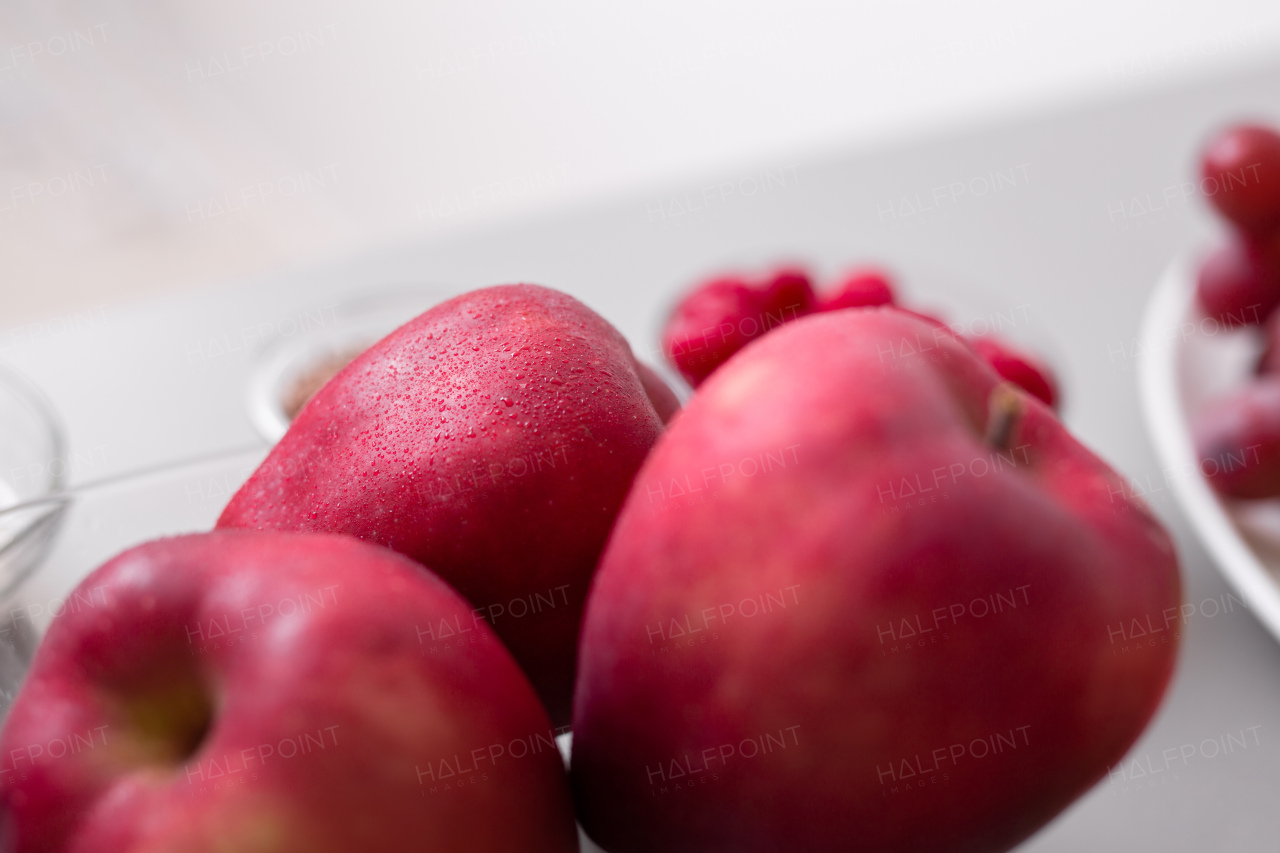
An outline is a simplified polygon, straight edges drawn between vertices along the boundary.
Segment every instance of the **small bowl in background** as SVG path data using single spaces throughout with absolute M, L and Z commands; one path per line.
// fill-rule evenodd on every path
M 358 298 L 315 312 L 318 319 L 299 334 L 276 339 L 261 352 L 253 368 L 247 392 L 247 408 L 251 422 L 266 440 L 273 443 L 283 436 L 296 414 L 314 393 L 356 356 L 398 327 L 461 290 L 439 285 L 407 285 L 371 291 Z

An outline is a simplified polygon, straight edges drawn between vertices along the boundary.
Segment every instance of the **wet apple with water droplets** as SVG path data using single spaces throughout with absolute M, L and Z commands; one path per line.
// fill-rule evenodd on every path
M 218 526 L 337 532 L 386 545 L 428 566 L 465 595 L 474 607 L 472 624 L 427 638 L 439 650 L 471 642 L 477 631 L 491 625 L 524 668 L 558 725 L 568 721 L 579 621 L 588 586 L 609 530 L 637 469 L 662 430 L 662 420 L 645 390 L 662 383 L 655 375 L 643 375 L 625 339 L 606 321 L 569 295 L 534 285 L 507 285 L 473 291 L 436 306 L 384 338 L 348 365 L 307 404 L 281 441 L 224 510 Z M 663 399 L 667 416 L 674 400 Z

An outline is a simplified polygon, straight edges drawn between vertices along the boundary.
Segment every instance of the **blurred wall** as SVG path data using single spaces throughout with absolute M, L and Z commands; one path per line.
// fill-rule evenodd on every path
M 0 9 L 0 326 L 267 271 L 316 257 L 337 256 L 419 235 L 471 228 L 489 221 L 736 165 L 793 162 L 787 156 L 838 146 L 882 146 L 938 128 L 1010 112 L 1048 110 L 1065 101 L 1101 97 L 1250 64 L 1280 47 L 1280 5 L 1271 0 L 1167 3 L 1150 0 L 1088 0 L 1051 4 L 901 0 L 856 3 L 659 1 L 625 5 L 569 0 L 460 3 L 352 0 L 194 2 L 190 0 L 17 0 Z

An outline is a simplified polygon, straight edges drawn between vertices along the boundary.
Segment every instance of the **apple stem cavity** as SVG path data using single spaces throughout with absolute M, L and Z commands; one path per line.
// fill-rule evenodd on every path
M 1008 450 L 1015 430 L 1025 408 L 1022 396 L 1011 382 L 1001 382 L 993 389 L 988 398 L 988 417 L 984 441 L 986 445 L 998 451 Z

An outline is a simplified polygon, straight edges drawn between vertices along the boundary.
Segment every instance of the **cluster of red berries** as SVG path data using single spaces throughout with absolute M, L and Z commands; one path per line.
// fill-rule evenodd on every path
M 964 341 L 1001 376 L 1054 408 L 1060 397 L 1054 375 L 1042 361 L 992 334 L 967 336 L 949 328 L 939 317 L 899 306 L 891 278 L 882 270 L 863 267 L 845 276 L 834 289 L 824 294 L 816 293 L 809 275 L 802 269 L 788 266 L 758 280 L 740 276 L 718 276 L 693 289 L 678 303 L 666 325 L 662 339 L 664 354 L 694 388 L 739 350 L 773 328 L 812 313 L 849 309 L 886 308 L 912 314 Z
M 1280 133 L 1263 125 L 1243 124 L 1229 128 L 1211 140 L 1201 159 L 1201 188 L 1232 229 L 1229 241 L 1202 262 L 1197 281 L 1197 299 L 1202 313 L 1229 328 L 1262 326 L 1266 344 L 1257 365 L 1257 377 L 1240 391 L 1214 401 L 1198 414 L 1193 428 L 1199 468 L 1221 494 L 1241 498 L 1280 497 L 1280 311 L 1280 203 Z
M 1280 304 L 1280 133 L 1262 125 L 1237 125 L 1213 138 L 1202 155 L 1200 186 L 1218 212 L 1225 217 L 1233 232 L 1230 240 L 1202 262 L 1196 293 L 1204 313 L 1230 327 L 1264 324 Z

